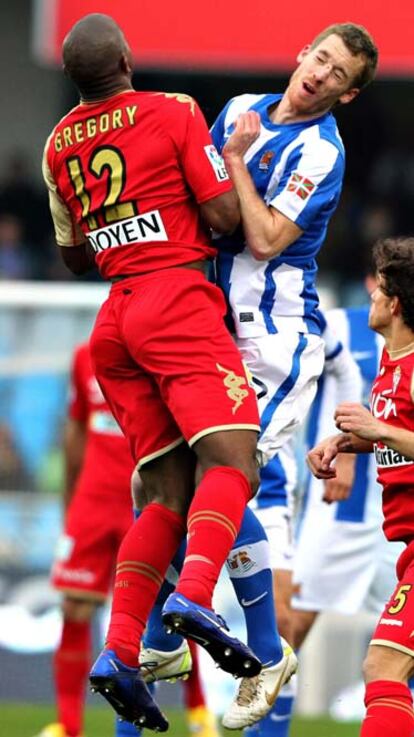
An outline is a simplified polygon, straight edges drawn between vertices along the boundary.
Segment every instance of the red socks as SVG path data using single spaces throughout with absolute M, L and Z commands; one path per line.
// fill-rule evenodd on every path
M 187 550 L 182 571 L 176 588 L 177 592 L 203 606 L 210 609 L 213 591 L 222 567 L 237 536 L 245 508 L 251 496 L 251 488 L 246 476 L 237 469 L 229 467 L 213 467 L 205 473 L 197 489 L 188 514 L 188 537 Z
M 183 692 L 185 705 L 187 709 L 191 709 L 202 706 L 205 706 L 206 704 L 202 687 L 201 677 L 199 665 L 198 647 L 195 642 L 189 639 L 188 644 L 191 652 L 192 660 L 192 669 L 188 679 L 183 682 Z
M 64 620 L 61 642 L 54 656 L 54 671 L 58 718 L 59 722 L 65 727 L 66 732 L 69 737 L 76 737 L 81 734 L 83 727 L 83 720 L 86 684 L 88 673 L 90 668 L 92 655 L 91 650 L 91 625 L 90 621 L 78 622 Z
M 385 680 L 377 680 L 366 685 L 365 702 L 367 713 L 361 727 L 360 737 L 414 737 L 414 724 L 413 703 L 410 690 L 404 683 Z
M 107 638 L 106 647 L 113 649 L 119 658 L 126 664 L 132 667 L 138 666 L 139 643 L 148 617 L 164 578 L 167 569 L 185 533 L 185 520 L 178 514 L 157 503 L 151 503 L 146 507 L 127 533 L 123 540 L 118 553 L 111 618 Z

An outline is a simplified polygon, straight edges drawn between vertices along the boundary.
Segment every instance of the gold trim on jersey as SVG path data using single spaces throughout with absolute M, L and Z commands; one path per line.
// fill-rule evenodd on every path
M 164 96 L 170 99 L 176 99 L 177 102 L 191 105 L 190 106 L 191 112 L 194 117 L 195 111 L 195 100 L 190 95 L 183 93 L 156 92 L 155 94 Z
M 192 437 L 188 441 L 188 445 L 191 447 L 199 440 L 203 437 L 214 433 L 223 431 L 240 430 L 249 430 L 256 431 L 258 434 L 260 431 L 260 426 L 253 424 L 249 424 L 233 424 L 214 426 L 205 429 L 201 431 Z
M 159 450 L 153 453 L 138 460 L 138 462 L 136 466 L 136 470 L 140 470 L 143 465 L 167 453 L 172 450 L 179 445 L 184 442 L 184 438 L 180 437 L 179 439 Z
M 398 360 L 399 358 L 403 358 L 410 354 L 414 352 L 414 341 L 413 341 L 398 349 L 393 350 L 387 349 L 388 354 L 391 360 Z

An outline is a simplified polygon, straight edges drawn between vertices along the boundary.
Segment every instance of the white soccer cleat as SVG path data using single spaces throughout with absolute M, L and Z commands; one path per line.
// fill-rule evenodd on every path
M 242 679 L 236 696 L 222 719 L 222 725 L 228 729 L 238 730 L 252 725 L 264 718 L 272 707 L 283 685 L 288 682 L 297 669 L 297 659 L 293 650 L 285 640 L 281 638 L 283 649 L 283 658 L 276 664 L 268 667 L 264 667 L 258 676 Z
M 185 680 L 191 671 L 192 667 L 192 660 L 190 650 L 187 641 L 184 639 L 181 645 L 176 649 L 172 651 L 162 651 L 149 648 L 141 647 L 140 658 L 140 671 L 143 678 L 146 683 L 152 683 L 159 680 L 165 680 L 173 682 L 179 679 Z

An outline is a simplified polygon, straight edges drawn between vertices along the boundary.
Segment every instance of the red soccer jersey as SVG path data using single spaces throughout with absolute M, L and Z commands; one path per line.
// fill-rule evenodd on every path
M 86 446 L 82 470 L 77 482 L 77 491 L 91 495 L 116 497 L 132 506 L 130 483 L 134 465 L 128 444 L 108 407 L 93 373 L 88 344 L 83 344 L 75 351 L 71 376 L 71 391 L 69 409 L 69 416 L 86 424 L 87 428 Z
M 379 442 L 374 445 L 379 480 L 383 488 L 384 531 L 388 539 L 408 541 L 414 538 L 414 460 L 405 457 L 398 452 Z M 396 360 L 391 360 L 385 348 L 382 355 L 379 373 L 373 385 L 371 397 L 371 410 L 374 416 L 382 422 L 414 432 L 413 374 L 414 370 L 414 352 Z
M 212 245 L 208 231 L 201 221 L 197 203 L 202 203 L 231 189 L 231 185 L 222 160 L 212 143 L 206 122 L 195 101 L 187 95 L 158 92 L 137 92 L 132 90 L 123 92 L 101 102 L 80 104 L 59 122 L 47 141 L 43 162 L 43 173 L 50 192 L 50 202 L 58 246 L 77 245 L 87 238 L 95 251 L 97 264 L 104 278 L 152 271 L 214 256 L 216 252 Z

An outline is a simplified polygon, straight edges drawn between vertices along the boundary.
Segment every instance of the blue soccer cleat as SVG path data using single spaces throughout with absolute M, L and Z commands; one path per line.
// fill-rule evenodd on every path
M 93 666 L 89 676 L 92 692 L 99 692 L 111 705 L 122 719 L 132 723 L 138 729 L 144 728 L 160 732 L 166 732 L 170 724 L 161 712 L 145 684 L 138 668 L 133 668 L 126 665 L 115 655 L 114 651 L 104 649 Z
M 223 618 L 210 609 L 200 606 L 178 593 L 172 593 L 167 599 L 162 611 L 162 621 L 168 633 L 179 633 L 193 640 L 204 647 L 221 669 L 232 674 L 237 677 L 252 677 L 258 675 L 261 670 L 261 662 L 248 647 L 237 639 L 228 634 L 229 630 Z

